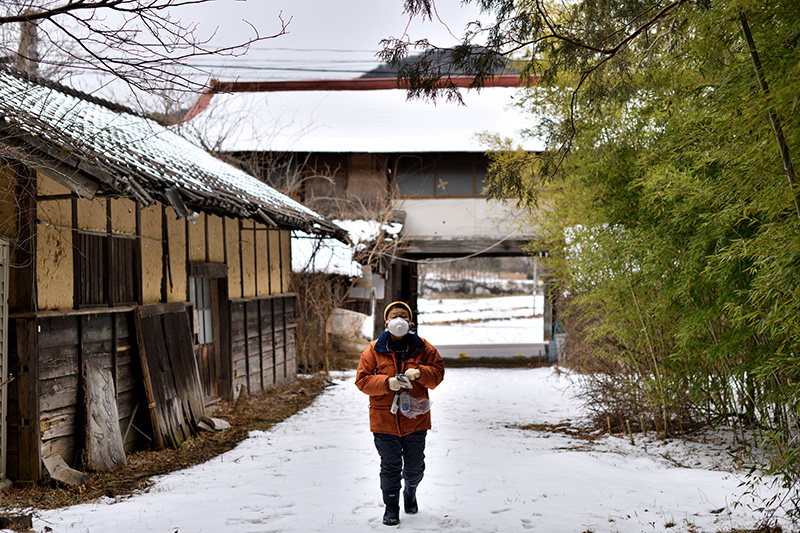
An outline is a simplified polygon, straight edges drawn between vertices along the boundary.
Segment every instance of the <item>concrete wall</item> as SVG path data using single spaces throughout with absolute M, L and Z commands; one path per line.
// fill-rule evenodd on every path
M 481 198 L 445 198 L 439 199 L 401 199 L 394 202 L 395 209 L 406 212 L 403 234 L 406 238 L 431 237 L 453 238 L 458 237 L 496 237 L 508 235 L 520 230 L 517 226 L 520 212 L 498 201 Z

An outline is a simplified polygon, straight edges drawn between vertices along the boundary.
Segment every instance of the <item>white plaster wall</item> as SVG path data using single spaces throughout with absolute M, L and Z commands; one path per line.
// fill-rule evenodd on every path
M 479 198 L 470 198 L 454 199 L 411 199 L 395 200 L 394 205 L 395 209 L 406 212 L 403 234 L 407 237 L 495 237 L 499 235 L 509 235 L 515 233 L 531 233 L 524 228 L 519 228 L 520 212 L 509 205 L 504 205 L 498 201 Z

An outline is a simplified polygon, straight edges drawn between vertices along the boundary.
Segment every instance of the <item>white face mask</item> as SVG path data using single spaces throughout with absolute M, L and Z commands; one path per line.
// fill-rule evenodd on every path
M 403 337 L 408 333 L 409 329 L 409 323 L 404 319 L 400 317 L 397 317 L 390 320 L 388 324 L 387 328 L 390 333 L 396 337 Z

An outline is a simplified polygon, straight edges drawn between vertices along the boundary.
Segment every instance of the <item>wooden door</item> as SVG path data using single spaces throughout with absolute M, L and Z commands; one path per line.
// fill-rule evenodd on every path
M 190 282 L 190 300 L 194 309 L 194 316 L 196 340 L 196 347 L 195 351 L 200 379 L 205 402 L 207 403 L 214 400 L 218 396 L 217 383 L 216 361 L 218 352 L 217 347 L 217 337 L 215 327 L 214 299 L 212 287 L 217 284 L 212 283 L 212 279 L 205 277 L 193 277 Z
M 219 398 L 228 397 L 230 387 L 226 387 L 227 379 L 227 350 L 225 349 L 227 340 L 227 278 L 192 277 L 190 281 L 190 300 L 194 308 L 194 315 L 196 342 L 195 351 L 200 380 L 206 405 L 216 402 Z

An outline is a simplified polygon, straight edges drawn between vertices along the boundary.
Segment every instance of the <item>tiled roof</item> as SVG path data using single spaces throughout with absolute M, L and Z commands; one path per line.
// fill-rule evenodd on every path
M 101 183 L 101 188 L 133 198 L 146 205 L 155 201 L 175 205 L 175 190 L 188 208 L 228 216 L 254 219 L 284 228 L 343 237 L 345 231 L 318 214 L 245 172 L 215 157 L 177 133 L 131 110 L 7 68 L 0 67 L 0 136 L 6 143 L 37 152 Z M 172 199 L 167 197 L 169 189 Z

